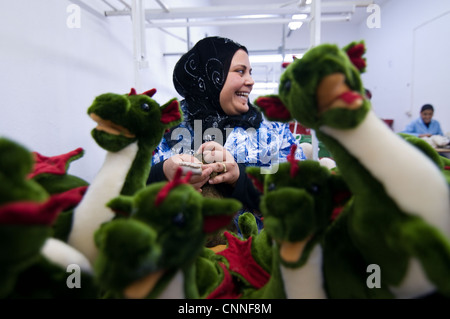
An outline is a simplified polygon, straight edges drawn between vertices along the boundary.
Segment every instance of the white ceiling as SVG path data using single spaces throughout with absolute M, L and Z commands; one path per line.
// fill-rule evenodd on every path
M 184 28 L 188 31 L 188 27 L 202 28 L 215 27 L 221 35 L 228 36 L 234 39 L 250 48 L 251 57 L 259 54 L 280 53 L 286 57 L 292 57 L 293 51 L 299 51 L 299 42 L 293 47 L 285 43 L 291 32 L 287 27 L 294 14 L 303 13 L 307 15 L 304 23 L 308 24 L 311 20 L 312 5 L 306 4 L 306 0 L 203 0 L 209 5 L 199 6 L 199 0 L 192 1 L 186 0 L 142 0 L 142 5 L 145 12 L 145 28 L 158 28 L 170 35 L 192 45 L 197 39 L 188 39 L 189 32 L 177 33 L 172 32 L 173 28 Z M 371 4 L 381 5 L 390 0 L 321 0 L 321 19 L 324 23 L 328 21 L 342 23 L 358 26 L 368 15 L 367 7 Z M 140 3 L 139 0 L 71 0 L 88 8 L 92 10 L 93 6 L 100 13 L 112 18 L 119 16 L 132 16 L 132 2 Z M 271 84 L 278 81 L 281 63 L 252 63 L 254 77 L 256 82 Z M 184 52 L 165 52 L 164 55 L 180 54 Z M 303 38 L 310 38 L 308 32 Z
M 311 5 L 306 4 L 306 0 L 209 0 L 209 6 L 197 6 L 188 0 L 183 1 L 175 0 L 144 0 L 143 3 L 146 10 L 146 17 L 149 23 L 146 27 L 193 26 L 224 25 L 258 23 L 262 24 L 275 23 L 283 24 L 295 13 L 310 13 Z M 379 4 L 387 0 L 322 0 L 322 15 L 324 19 L 329 19 L 345 17 L 350 22 L 359 23 L 364 18 L 367 6 L 372 3 Z M 104 10 L 106 15 L 130 15 L 132 0 L 97 0 L 103 3 Z M 249 19 L 249 15 L 263 15 L 272 15 L 258 19 Z

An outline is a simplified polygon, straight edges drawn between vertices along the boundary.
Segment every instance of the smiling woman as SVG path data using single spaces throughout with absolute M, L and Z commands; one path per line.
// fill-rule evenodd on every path
M 174 68 L 173 79 L 175 89 L 184 98 L 181 102 L 184 118 L 181 124 L 166 132 L 154 155 L 148 183 L 164 180 L 172 180 L 179 166 L 184 167 L 184 175 L 190 169 L 186 162 L 202 166 L 192 177 L 189 182 L 200 192 L 210 183 L 217 188 L 221 196 L 235 198 L 242 202 L 246 211 L 258 212 L 260 194 L 253 186 L 245 171 L 246 166 L 258 166 L 268 168 L 278 168 L 277 164 L 285 161 L 290 152 L 291 145 L 297 143 L 287 123 L 271 122 L 266 120 L 258 109 L 250 103 L 249 97 L 255 83 L 252 77 L 252 69 L 247 48 L 231 39 L 213 36 L 202 39 L 180 58 Z M 297 146 L 296 159 L 301 160 L 306 159 L 301 148 Z

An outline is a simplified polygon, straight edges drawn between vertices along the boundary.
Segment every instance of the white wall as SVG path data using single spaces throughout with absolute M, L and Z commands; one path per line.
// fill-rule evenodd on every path
M 448 87 L 450 64 L 448 57 L 450 50 L 450 28 L 439 29 L 431 26 L 439 24 L 448 26 L 450 17 L 450 1 L 446 0 L 388 0 L 381 8 L 381 27 L 369 29 L 364 21 L 360 27 L 360 37 L 366 41 L 367 47 L 367 71 L 363 76 L 364 83 L 373 93 L 373 108 L 380 117 L 394 119 L 394 131 L 401 131 L 409 121 L 419 116 L 419 111 L 422 104 L 431 103 L 435 106 L 435 119 L 440 121 L 444 133 L 450 132 L 450 110 L 445 88 L 441 91 L 431 90 L 427 91 L 422 87 L 426 83 L 436 83 L 439 87 Z M 423 57 L 423 39 L 427 39 L 427 43 L 429 52 L 428 59 Z M 436 56 L 441 57 L 445 56 L 446 51 L 446 57 L 436 62 Z M 419 84 L 416 79 L 427 79 Z M 431 66 L 439 65 L 439 67 L 427 67 L 426 62 Z M 447 80 L 447 85 L 441 85 Z M 417 97 L 420 91 L 421 98 Z
M 177 58 L 163 58 L 164 50 L 184 52 L 187 47 L 186 43 L 158 29 L 146 29 L 149 68 L 140 70 L 136 78 L 134 70 L 132 25 L 130 16 L 105 17 L 103 10 L 108 9 L 101 0 L 82 1 L 54 0 L 16 0 L 0 2 L 0 77 L 1 110 L 0 119 L 0 136 L 8 137 L 45 156 L 59 155 L 81 147 L 85 150 L 85 156 L 71 164 L 69 172 L 91 182 L 103 163 L 105 152 L 95 143 L 90 134 L 96 123 L 87 116 L 86 111 L 96 96 L 108 92 L 126 94 L 139 82 L 142 87 L 142 91 L 153 88 L 159 90 L 154 97 L 161 104 L 173 97 L 177 97 L 172 82 L 172 70 Z M 73 12 L 68 5 L 78 4 L 80 8 L 80 28 L 70 28 L 66 21 L 73 22 Z M 186 39 L 186 30 L 170 30 L 177 33 Z M 193 38 L 199 38 L 203 31 L 192 30 Z M 206 1 L 198 0 L 200 5 Z

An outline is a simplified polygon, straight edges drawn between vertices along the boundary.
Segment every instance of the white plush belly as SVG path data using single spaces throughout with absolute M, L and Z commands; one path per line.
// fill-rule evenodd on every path
M 322 260 L 322 249 L 320 245 L 316 245 L 311 252 L 306 264 L 298 268 L 288 268 L 280 265 L 281 274 L 284 285 L 286 296 L 289 299 L 323 299 L 327 297 L 323 287 Z
M 424 296 L 436 290 L 435 286 L 429 281 L 420 263 L 416 258 L 412 258 L 409 263 L 407 272 L 402 282 L 399 286 L 395 287 L 390 287 L 391 292 L 399 299 L 416 298 Z
M 184 292 L 184 276 L 181 270 L 179 270 L 171 281 L 161 294 L 158 297 L 158 299 L 184 299 L 186 298 Z
M 118 152 L 108 152 L 103 165 L 93 181 L 89 186 L 82 200 L 74 211 L 72 226 L 72 230 L 68 239 L 68 243 L 86 255 L 89 260 L 93 262 L 97 254 L 97 249 L 95 245 L 93 236 L 95 232 L 101 224 L 112 219 L 114 214 L 106 205 L 107 202 L 120 194 L 127 175 L 135 158 L 138 148 L 137 141 Z
M 351 155 L 358 159 L 363 166 L 383 185 L 387 193 L 397 204 L 402 210 L 408 213 L 420 216 L 430 224 L 441 230 L 450 239 L 450 198 L 449 187 L 444 177 L 435 164 L 419 150 L 396 134 L 371 111 L 366 118 L 358 127 L 348 130 L 341 130 L 324 126 L 320 130 L 337 140 L 344 146 Z

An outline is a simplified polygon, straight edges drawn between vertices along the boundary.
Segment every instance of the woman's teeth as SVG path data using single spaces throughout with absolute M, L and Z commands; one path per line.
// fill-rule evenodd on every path
M 236 95 L 240 96 L 245 97 L 247 98 L 249 95 L 249 93 L 247 92 L 236 92 Z

